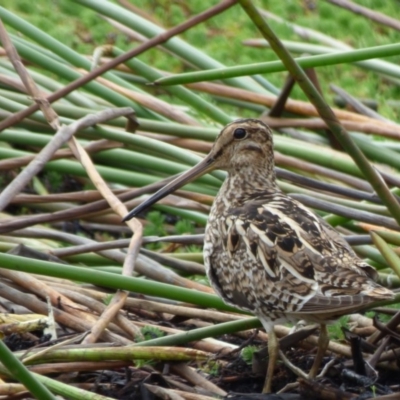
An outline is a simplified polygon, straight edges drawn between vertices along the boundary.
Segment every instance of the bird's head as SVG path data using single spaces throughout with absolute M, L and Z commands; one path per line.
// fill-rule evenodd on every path
M 254 119 L 239 119 L 225 126 L 218 136 L 209 154 L 200 162 L 192 168 L 182 174 L 162 188 L 130 212 L 124 219 L 125 221 L 130 219 L 161 199 L 179 188 L 189 182 L 204 174 L 216 169 L 221 169 L 226 171 L 236 173 L 246 170 L 248 173 L 267 168 L 267 174 L 273 170 L 273 149 L 272 134 L 270 128 L 260 120 Z M 248 179 L 253 179 L 250 175 Z

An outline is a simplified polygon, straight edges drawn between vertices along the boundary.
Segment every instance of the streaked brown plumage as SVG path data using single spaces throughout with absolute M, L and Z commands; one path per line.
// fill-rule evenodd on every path
M 328 321 L 359 309 L 376 300 L 393 298 L 393 292 L 375 283 L 375 270 L 358 257 L 339 234 L 324 221 L 301 204 L 281 192 L 275 181 L 272 136 L 270 129 L 261 121 L 253 119 L 242 119 L 228 124 L 221 132 L 208 156 L 200 163 L 162 189 L 128 215 L 127 219 L 189 181 L 204 173 L 214 169 L 224 169 L 229 173 L 214 201 L 205 232 L 204 257 L 208 276 L 213 287 L 225 302 L 251 312 L 258 316 L 269 335 L 269 345 L 270 359 L 264 391 L 270 391 L 273 370 L 278 350 L 277 342 L 273 329 L 274 324 L 302 319 L 320 323 L 322 327 L 318 352 L 310 376 L 315 377 L 328 341 L 325 325 Z

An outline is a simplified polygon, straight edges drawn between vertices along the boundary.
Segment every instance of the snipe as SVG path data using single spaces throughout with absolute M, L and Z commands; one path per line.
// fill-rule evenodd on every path
M 229 173 L 212 206 L 205 233 L 204 258 L 208 276 L 213 287 L 226 303 L 254 313 L 261 321 L 268 334 L 269 360 L 264 392 L 270 392 L 275 363 L 279 352 L 278 344 L 273 328 L 275 324 L 303 319 L 321 324 L 320 336 L 317 354 L 309 374 L 310 379 L 315 377 L 329 341 L 325 323 L 342 315 L 354 312 L 375 300 L 394 298 L 393 292 L 374 282 L 376 271 L 358 257 L 344 240 L 331 226 L 300 203 L 281 192 L 275 180 L 272 134 L 268 126 L 256 119 L 242 119 L 228 124 L 218 136 L 209 154 L 204 160 L 160 190 L 126 216 L 127 220 L 186 183 L 205 173 L 215 169 L 225 170 Z

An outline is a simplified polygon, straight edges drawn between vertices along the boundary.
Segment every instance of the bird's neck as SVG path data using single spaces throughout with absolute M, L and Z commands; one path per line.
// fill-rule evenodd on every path
M 265 194 L 281 190 L 277 186 L 273 169 L 263 169 L 259 171 L 253 167 L 247 171 L 243 169 L 239 171 L 232 170 L 228 171 L 228 175 L 221 188 L 218 197 L 225 197 L 224 202 L 228 202 L 231 207 L 241 206 L 248 201 L 256 198 L 261 197 Z

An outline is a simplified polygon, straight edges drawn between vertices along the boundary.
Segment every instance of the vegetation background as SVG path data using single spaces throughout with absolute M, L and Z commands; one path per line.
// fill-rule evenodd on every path
M 220 172 L 208 175 L 185 187 L 186 193 L 156 206 L 143 220 L 146 236 L 180 235 L 163 243 L 161 238 L 151 238 L 141 250 L 134 276 L 122 275 L 128 238 L 132 237 L 132 229 L 121 223 L 122 215 L 108 209 L 81 211 L 103 197 L 95 188 L 85 169 L 70 154 L 49 162 L 0 213 L 0 275 L 3 297 L 10 290 L 19 290 L 17 300 L 13 297 L 12 309 L 47 314 L 46 293 L 62 293 L 73 298 L 77 305 L 71 308 L 71 324 L 76 320 L 76 311 L 86 306 L 89 311 L 78 316 L 83 325 L 69 325 L 69 319 L 54 318 L 72 333 L 86 332 L 101 320 L 117 289 L 131 293 L 119 315 L 127 318 L 121 326 L 107 325 L 108 342 L 141 345 L 148 339 L 163 361 L 174 361 L 167 357 L 183 354 L 219 385 L 236 374 L 237 381 L 257 383 L 248 390 L 258 391 L 262 385 L 261 373 L 255 381 L 248 364 L 235 371 L 210 360 L 225 349 L 249 341 L 255 344 L 239 362 L 251 363 L 253 352 L 265 343 L 265 334 L 249 330 L 260 326 L 258 319 L 230 314 L 231 309 L 212 293 L 204 273 L 201 246 L 190 234 L 203 232 L 209 207 L 224 177 Z M 239 104 L 233 96 L 222 98 L 191 87 L 191 101 L 180 98 L 173 89 L 148 86 L 146 73 L 153 68 L 177 74 L 195 69 L 175 56 L 155 48 L 137 57 L 148 65 L 143 69 L 111 70 L 106 81 L 98 81 L 95 89 L 81 88 L 72 95 L 53 104 L 63 123 L 68 124 L 90 113 L 123 105 L 137 105 L 140 128 L 134 134 L 126 132 L 123 118 L 79 132 L 76 136 L 82 146 L 103 139 L 109 147 L 99 148 L 92 155 L 95 166 L 111 189 L 126 193 L 133 187 L 140 188 L 185 170 L 196 163 L 209 149 L 221 126 L 236 117 L 259 117 L 266 105 L 253 99 Z M 330 223 L 353 238 L 356 251 L 378 270 L 380 284 L 400 288 L 400 261 L 395 253 L 399 254 L 400 233 L 379 231 L 373 242 L 368 234 L 371 229 L 399 229 L 384 203 L 371 195 L 371 187 L 348 154 L 333 147 L 324 129 L 319 128 L 274 132 L 277 166 L 287 174 L 278 178 L 283 191 L 320 202 L 311 206 Z M 2 0 L 0 6 L 24 19 L 75 51 L 74 58 L 64 49 L 49 56 L 50 40 L 32 44 L 32 53 L 26 52 L 25 41 L 34 41 L 6 24 L 6 28 L 26 61 L 26 66 L 48 93 L 56 91 L 53 80 L 65 86 L 80 75 L 76 69 L 89 68 L 87 59 L 101 46 L 112 44 L 127 52 L 139 43 L 108 22 L 104 16 L 71 0 Z M 400 42 L 400 32 L 379 24 L 323 1 L 263 0 L 254 3 L 285 20 L 317 31 L 356 49 Z M 238 5 L 180 35 L 186 42 L 227 66 L 278 60 L 269 48 L 247 46 L 244 41 L 262 37 L 247 15 Z M 317 72 L 324 96 L 332 106 L 336 98 L 329 88 L 332 83 L 360 99 L 371 99 L 377 103 L 379 113 L 395 122 L 400 118 L 400 80 L 349 64 L 318 67 Z M 0 139 L 0 189 L 17 180 L 29 161 L 21 162 L 23 156 L 35 157 L 54 136 L 54 131 L 39 112 L 26 120 L 2 131 Z M 346 120 L 360 115 L 348 112 L 342 120 L 353 122 L 351 135 L 376 167 L 383 170 L 394 194 L 400 195 L 398 126 L 370 118 L 367 123 Z M 120 0 L 108 4 L 129 4 L 139 15 L 169 29 L 214 5 L 218 1 Z M 23 92 L 4 82 L 0 88 L 0 123 L 11 113 L 25 109 L 33 100 Z M 293 50 L 294 55 L 313 54 L 319 41 L 300 39 L 289 26 L 272 20 L 270 24 L 281 40 L 298 42 L 302 49 Z M 399 0 L 359 0 L 357 3 L 400 20 Z M 38 380 L 62 395 L 73 387 L 58 380 L 36 376 Z M 287 77 L 286 72 L 263 75 L 279 92 Z M 14 69 L 5 55 L 0 60 L 0 76 L 16 78 Z M 193 354 L 190 347 L 180 347 L 165 355 L 164 346 L 180 346 L 195 340 L 205 353 Z M 135 356 L 135 368 L 144 374 L 143 361 L 157 359 L 151 351 Z M 23 245 L 40 253 L 40 260 L 10 253 Z M 109 369 L 118 389 L 125 388 L 126 378 L 110 364 Z M 346 317 L 331 328 L 331 338 L 343 340 L 342 326 L 348 321 Z M 90 388 L 115 396 L 114 387 L 106 382 Z M 349 358 L 349 344 L 335 344 L 333 352 Z M 391 320 L 395 309 L 380 309 L 381 321 Z M 87 361 L 77 345 L 71 358 L 74 362 Z M 295 116 L 309 123 L 316 116 L 303 111 Z M 308 100 L 296 85 L 290 98 Z M 123 361 L 125 355 L 120 352 L 104 360 Z M 167 113 L 168 105 L 177 105 L 175 119 Z M 146 102 L 133 97 L 142 91 L 148 91 Z M 207 101 L 208 112 L 198 109 L 199 99 Z M 284 381 L 276 383 L 280 387 L 295 378 L 284 373 Z M 397 68 L 400 56 L 386 57 Z M 55 67 L 42 62 L 53 58 L 59 62 Z M 167 100 L 160 109 L 155 110 L 158 99 Z M 59 295 L 52 298 L 54 308 L 59 306 Z M 290 328 L 281 327 L 280 336 L 286 336 Z M 369 318 L 372 329 L 368 335 L 379 337 Z M 315 346 L 316 338 L 312 336 L 307 346 Z M 201 340 L 218 336 L 219 342 Z M 230 353 L 229 363 L 240 359 Z M 79 376 L 85 382 L 88 377 L 82 370 Z M 38 357 L 34 362 L 45 363 L 47 359 Z M 219 88 L 232 89 L 225 81 Z M 105 346 L 92 351 L 100 355 Z M 0 359 L 5 358 L 0 341 Z M 136 194 L 130 199 L 132 203 L 139 201 Z M 33 275 L 40 270 L 41 280 Z M 83 298 L 72 297 L 78 291 Z M 199 307 L 187 307 L 187 302 Z M 387 136 L 380 134 L 385 127 Z
M 130 49 L 134 44 L 130 39 L 91 10 L 69 0 L 2 0 L 2 6 L 14 12 L 68 46 L 84 54 L 92 54 L 95 48 L 106 43 L 113 43 L 122 49 Z M 322 0 L 255 0 L 256 4 L 288 21 L 320 32 L 355 48 L 360 48 L 394 43 L 400 41 L 400 32 L 372 22 L 364 17 L 360 16 Z M 184 40 L 228 66 L 276 60 L 277 56 L 271 50 L 242 46 L 245 40 L 261 36 L 250 20 L 242 11 L 238 5 L 180 35 Z M 334 83 L 358 98 L 374 98 L 380 105 L 380 112 L 388 118 L 398 119 L 399 109 L 387 106 L 387 100 L 400 98 L 400 88 L 380 78 L 378 74 L 344 64 L 317 69 L 323 92 L 328 99 L 333 98 L 328 85 Z M 134 0 L 129 3 L 134 6 L 138 13 L 166 28 L 173 27 L 218 2 L 209 0 L 205 1 Z M 153 49 L 138 57 L 153 67 L 175 73 L 185 72 L 187 68 L 177 59 L 158 50 Z M 395 18 L 400 18 L 400 9 L 398 0 L 357 0 L 356 3 Z M 270 21 L 271 25 L 281 40 L 301 41 L 293 30 L 280 23 Z M 279 88 L 283 85 L 286 73 L 274 73 L 267 76 L 268 80 Z M 294 88 L 293 97 L 305 99 L 305 96 L 299 88 Z M 400 63 L 400 56 L 386 58 L 389 62 Z

